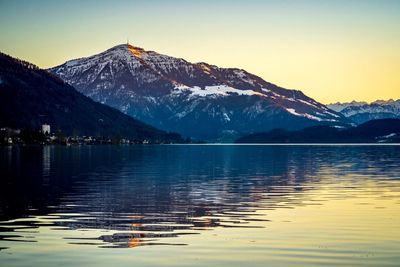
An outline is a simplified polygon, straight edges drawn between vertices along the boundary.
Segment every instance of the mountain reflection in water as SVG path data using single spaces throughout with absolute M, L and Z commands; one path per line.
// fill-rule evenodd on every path
M 267 228 L 270 223 L 269 211 L 298 208 L 303 206 L 322 205 L 327 201 L 358 197 L 372 193 L 364 191 L 365 185 L 373 183 L 374 188 L 381 197 L 392 197 L 399 203 L 400 154 L 398 146 L 304 146 L 176 145 L 154 146 L 85 146 L 69 147 L 49 146 L 5 147 L 0 150 L 1 177 L 0 184 L 0 245 L 5 251 L 22 242 L 38 242 L 42 228 L 62 237 L 61 242 L 72 245 L 92 245 L 97 247 L 116 248 L 136 247 L 146 245 L 191 245 L 180 240 L 184 235 L 199 235 L 206 230 L 221 228 L 236 228 L 238 232 L 243 228 Z M 324 190 L 330 192 L 324 195 L 313 194 Z M 80 233 L 73 236 L 67 233 Z

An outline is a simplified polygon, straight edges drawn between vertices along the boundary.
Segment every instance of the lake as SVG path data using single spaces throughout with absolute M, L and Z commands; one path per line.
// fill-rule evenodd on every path
M 0 266 L 241 266 L 400 266 L 400 146 L 350 145 L 178 145 L 105 146 L 14 146 L 0 147 Z

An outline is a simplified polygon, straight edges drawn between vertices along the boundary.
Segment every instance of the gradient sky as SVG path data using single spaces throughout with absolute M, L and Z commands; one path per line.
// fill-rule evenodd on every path
M 125 43 L 127 38 L 135 45 L 169 55 L 183 58 L 192 62 L 202 61 L 222 67 L 238 67 L 260 76 L 266 80 L 287 88 L 299 89 L 309 96 L 324 103 L 355 100 L 372 101 L 378 99 L 400 98 L 400 0 L 336 0 L 332 1 L 308 0 L 245 1 L 223 0 L 184 1 L 180 0 L 112 1 L 82 1 L 36 0 L 28 1 L 0 0 L 0 50 L 11 55 L 34 63 L 44 68 L 60 64 L 70 59 L 92 55 L 118 44 Z

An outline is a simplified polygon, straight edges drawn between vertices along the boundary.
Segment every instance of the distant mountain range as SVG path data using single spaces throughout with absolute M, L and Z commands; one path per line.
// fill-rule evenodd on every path
M 235 143 L 396 143 L 400 142 L 400 119 L 383 119 L 379 120 L 372 120 L 357 126 L 344 129 L 328 126 L 317 126 L 309 127 L 296 131 L 290 131 L 283 129 L 277 129 L 267 132 L 256 133 L 239 138 Z
M 171 57 L 126 44 L 122 44 L 94 56 L 72 60 L 48 70 L 86 95 L 96 101 L 118 109 L 126 114 L 162 129 L 179 132 L 183 135 L 205 140 L 220 140 L 241 134 L 269 130 L 275 128 L 298 129 L 319 124 L 346 126 L 350 121 L 343 115 L 314 100 L 297 90 L 290 90 L 279 87 L 241 69 L 233 68 L 221 68 L 205 63 L 191 63 L 183 59 Z
M 175 141 L 180 140 L 180 136 L 176 134 L 169 134 L 132 118 L 115 109 L 96 102 L 85 96 L 57 77 L 31 64 L 0 53 L 0 127 L 39 129 L 44 122 L 50 124 L 54 132 L 60 130 L 68 134 L 120 137 L 140 139 L 147 139 L 153 141 Z
M 342 114 L 357 124 L 360 124 L 370 120 L 376 119 L 395 118 L 400 118 L 400 99 L 396 100 L 390 100 L 386 101 L 382 100 L 378 100 L 369 104 L 365 102 L 357 102 L 355 101 L 347 103 L 338 103 L 326 105 L 331 109 Z

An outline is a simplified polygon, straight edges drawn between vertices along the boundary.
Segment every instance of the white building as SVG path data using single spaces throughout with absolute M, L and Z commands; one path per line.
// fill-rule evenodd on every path
M 42 127 L 42 133 L 45 134 L 50 134 L 50 125 L 46 124 L 43 124 Z

